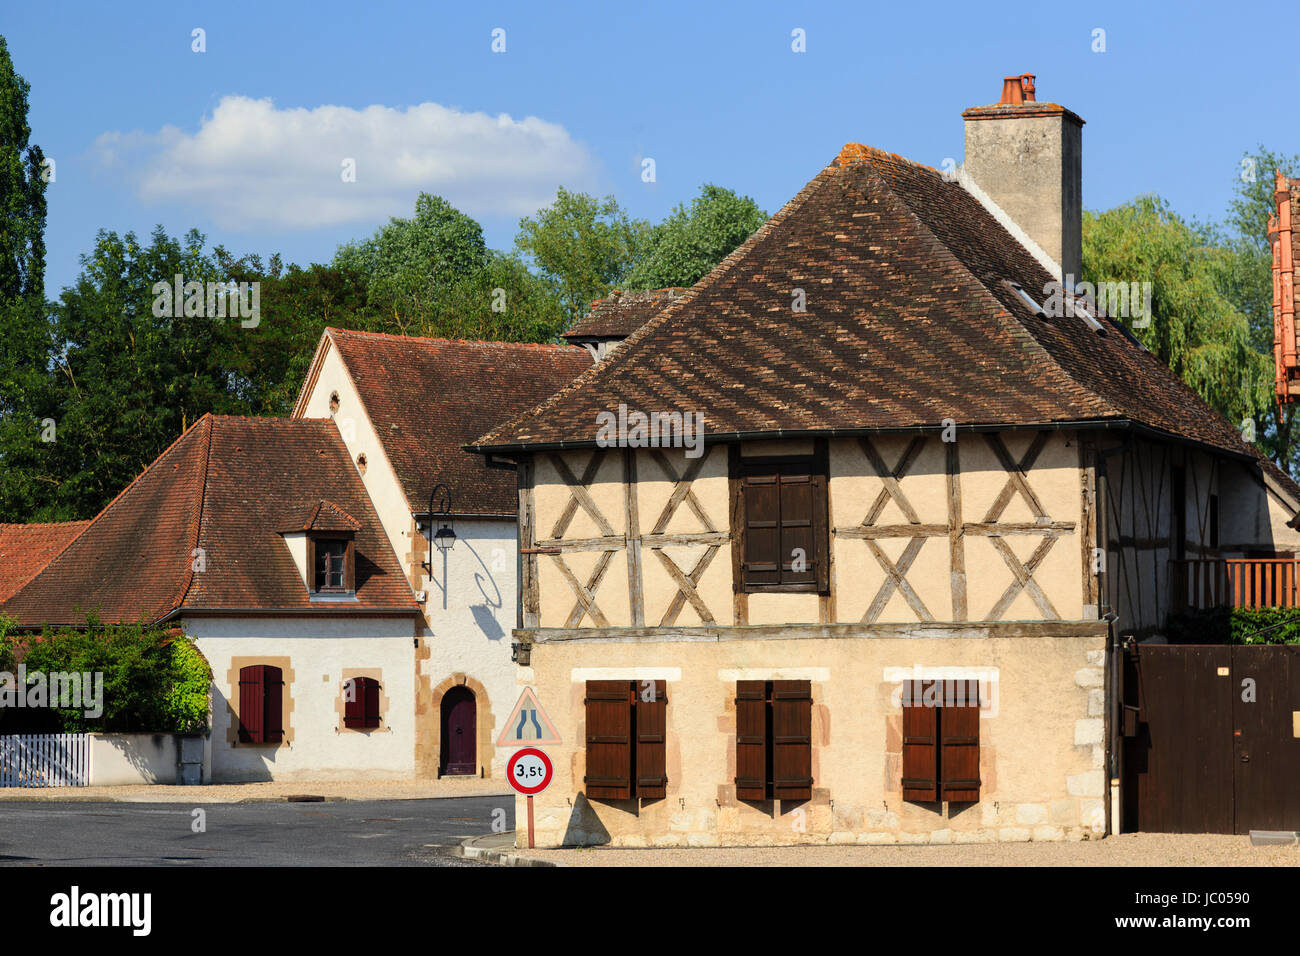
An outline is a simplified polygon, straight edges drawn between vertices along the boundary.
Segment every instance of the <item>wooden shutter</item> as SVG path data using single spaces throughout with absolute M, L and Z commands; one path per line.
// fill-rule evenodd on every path
M 586 716 L 586 773 L 584 777 L 585 792 L 589 799 L 631 799 L 633 790 L 632 766 L 634 749 L 632 745 L 632 724 L 634 683 L 629 681 L 587 681 L 586 686 L 585 708 Z
M 635 694 L 635 714 L 636 752 L 635 759 L 636 781 L 635 796 L 644 799 L 666 798 L 666 680 L 634 682 Z
M 736 796 L 738 800 L 762 801 L 768 798 L 768 695 L 766 681 L 744 680 L 736 683 Z
M 283 712 L 283 691 L 284 685 L 281 668 L 270 665 L 262 665 L 264 697 L 263 714 L 263 742 L 281 742 L 283 738 L 282 716 Z
M 263 677 L 265 669 L 263 665 L 248 665 L 239 670 L 239 728 L 238 737 L 240 742 L 249 743 L 263 743 L 264 693 Z
M 977 680 L 944 681 L 943 706 L 939 715 L 941 799 L 953 802 L 974 802 L 979 800 L 979 686 Z
M 778 680 L 772 682 L 772 736 L 773 798 L 781 800 L 796 801 L 812 799 L 811 706 L 811 683 L 807 681 Z
M 377 680 L 368 677 L 363 679 L 365 691 L 364 698 L 364 726 L 368 728 L 378 728 L 380 724 L 380 710 L 379 699 L 381 686 Z
M 909 681 L 904 684 L 902 705 L 903 725 L 902 783 L 904 800 L 922 802 L 938 802 L 938 710 L 935 697 L 936 689 L 933 681 Z M 931 700 L 925 699 L 928 690 Z
M 758 475 L 745 475 L 742 481 L 744 528 L 744 582 L 745 586 L 779 585 L 781 581 L 782 544 L 780 530 L 780 480 L 776 473 Z
M 780 494 L 779 525 L 780 535 L 781 583 L 789 585 L 814 585 L 817 579 L 816 568 L 817 551 L 814 540 L 815 491 L 812 476 L 808 474 L 787 474 L 779 476 Z M 797 570 L 795 566 L 796 551 L 802 552 L 802 570 Z
M 364 725 L 364 697 L 363 678 L 353 678 L 344 682 L 344 701 L 345 707 L 344 722 L 346 727 L 358 728 Z

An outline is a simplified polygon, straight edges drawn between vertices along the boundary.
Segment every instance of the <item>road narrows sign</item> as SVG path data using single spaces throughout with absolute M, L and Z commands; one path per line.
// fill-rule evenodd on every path
M 520 697 L 504 724 L 495 744 L 500 747 L 515 746 L 535 746 L 560 745 L 562 741 L 551 720 L 544 710 L 531 687 L 525 687 Z

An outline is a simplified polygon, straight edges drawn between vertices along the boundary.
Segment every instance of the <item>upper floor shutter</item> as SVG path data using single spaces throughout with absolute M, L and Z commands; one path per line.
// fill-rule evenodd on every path
M 761 801 L 769 798 L 767 785 L 769 777 L 767 761 L 768 721 L 768 696 L 766 682 L 761 680 L 743 680 L 736 683 L 736 797 L 740 800 Z
M 778 680 L 772 682 L 771 702 L 772 712 L 772 772 L 773 796 L 776 800 L 811 800 L 812 776 L 811 721 L 811 685 L 810 681 Z
M 936 689 L 933 681 L 907 681 L 903 687 L 902 714 L 903 725 L 902 784 L 904 801 L 938 802 L 938 709 L 936 703 Z
M 939 719 L 941 752 L 939 759 L 941 778 L 941 799 L 954 802 L 973 802 L 979 800 L 980 777 L 979 770 L 979 686 L 977 680 L 952 680 L 944 682 L 943 705 Z
M 624 681 L 587 681 L 585 700 L 586 731 L 585 735 L 586 771 L 584 778 L 584 789 L 588 798 L 603 799 L 631 799 L 633 790 L 632 767 L 633 757 L 632 724 L 634 682 Z
M 644 799 L 655 799 L 666 797 L 666 680 L 634 682 L 635 705 L 636 752 L 635 759 L 636 781 L 635 796 Z
M 742 481 L 744 524 L 744 584 L 749 585 L 776 585 L 781 583 L 782 544 L 780 522 L 780 478 L 777 473 L 745 475 Z
M 264 665 L 250 665 L 241 668 L 239 672 L 239 728 L 238 735 L 240 742 L 251 743 L 261 743 L 264 739 Z

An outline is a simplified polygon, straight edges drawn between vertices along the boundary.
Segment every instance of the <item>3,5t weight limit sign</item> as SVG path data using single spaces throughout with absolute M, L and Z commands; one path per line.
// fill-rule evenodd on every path
M 530 796 L 542 792 L 550 784 L 553 774 L 552 763 L 544 752 L 536 748 L 525 748 L 516 752 L 511 758 L 508 764 L 508 775 L 511 786 L 519 793 Z

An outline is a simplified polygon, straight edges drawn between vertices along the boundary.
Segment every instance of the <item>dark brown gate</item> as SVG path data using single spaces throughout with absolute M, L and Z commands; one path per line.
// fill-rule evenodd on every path
M 441 710 L 442 720 L 441 735 L 442 775 L 467 775 L 477 773 L 476 723 L 476 702 L 474 693 L 464 686 L 457 686 L 447 691 L 442 698 Z
M 1236 833 L 1245 833 L 1252 829 L 1273 830 L 1300 830 L 1300 716 L 1300 645 L 1259 645 L 1233 647 L 1233 731 L 1236 809 Z
M 1300 645 L 1221 646 L 1139 645 L 1125 657 L 1124 699 L 1128 712 L 1123 741 L 1123 826 L 1128 831 L 1245 833 L 1252 829 L 1300 829 L 1300 716 Z

